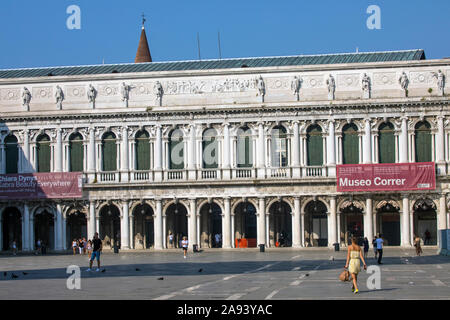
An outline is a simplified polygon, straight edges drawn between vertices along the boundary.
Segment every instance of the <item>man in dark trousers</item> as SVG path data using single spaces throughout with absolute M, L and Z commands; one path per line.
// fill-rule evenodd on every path
M 102 242 L 99 238 L 97 231 L 94 236 L 94 238 L 92 242 L 93 246 L 93 251 L 90 260 L 89 270 L 88 268 L 86 271 L 91 271 L 92 265 L 95 258 L 97 259 L 97 263 L 98 267 L 96 270 L 97 272 L 100 271 L 100 254 L 102 250 Z
M 383 241 L 382 236 L 380 233 L 376 240 L 377 249 L 378 255 L 378 264 L 382 264 L 381 259 L 382 261 L 383 247 Z

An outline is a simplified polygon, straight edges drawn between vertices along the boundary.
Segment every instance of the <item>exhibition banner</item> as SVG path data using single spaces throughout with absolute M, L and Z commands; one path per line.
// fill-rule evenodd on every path
M 0 199 L 22 199 L 26 200 L 52 198 L 50 199 L 61 198 L 82 198 L 82 172 L 52 172 L 50 173 L 35 173 L 13 174 L 6 174 L 0 175 Z
M 432 162 L 424 163 L 405 163 L 383 164 L 365 164 L 337 165 L 337 192 L 395 191 L 428 190 L 434 190 L 436 186 L 435 179 L 435 164 Z

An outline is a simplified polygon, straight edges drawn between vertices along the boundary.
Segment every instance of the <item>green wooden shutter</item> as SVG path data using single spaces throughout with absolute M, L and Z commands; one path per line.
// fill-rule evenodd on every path
M 181 131 L 177 129 L 172 132 L 170 136 L 169 147 L 169 156 L 170 160 L 169 165 L 170 165 L 170 169 L 177 170 L 184 169 L 184 148 L 183 135 Z
M 11 174 L 18 173 L 18 149 L 17 138 L 14 136 L 8 136 L 5 140 L 5 147 L 6 169 L 6 174 Z
M 216 139 L 217 134 L 215 129 L 208 129 L 204 132 L 203 139 L 203 168 L 209 169 L 213 169 L 218 168 L 218 143 Z
M 313 126 L 308 130 L 307 137 L 307 166 L 323 166 L 323 140 L 321 128 L 318 126 Z
M 84 154 L 83 139 L 81 135 L 79 134 L 75 134 L 69 139 L 70 157 L 70 172 L 82 172 L 83 170 Z
M 379 128 L 378 144 L 379 154 L 379 163 L 395 163 L 395 143 L 394 128 L 391 123 L 382 123 Z
M 37 140 L 37 161 L 38 166 L 37 168 L 37 172 L 50 172 L 51 151 L 50 142 L 50 138 L 46 135 L 41 135 Z
M 136 150 L 136 169 L 139 170 L 150 170 L 150 142 L 149 138 L 148 133 L 144 131 L 141 131 L 136 134 L 136 142 L 135 146 Z
M 415 158 L 416 162 L 432 162 L 432 151 L 431 144 L 432 142 L 430 125 L 426 122 L 420 122 L 416 125 L 415 136 L 415 149 L 416 153 Z
M 343 150 L 343 164 L 359 164 L 359 140 L 357 128 L 354 124 L 350 124 L 345 126 L 343 130 L 342 144 Z
M 238 136 L 237 145 L 238 150 L 237 151 L 237 167 L 248 168 L 253 166 L 253 161 L 252 156 L 253 148 L 251 134 L 251 130 L 248 128 L 244 128 Z
M 103 160 L 102 158 L 103 164 L 103 171 L 116 171 L 117 169 L 117 151 L 116 138 L 114 134 L 110 132 L 104 135 L 102 149 L 103 147 Z

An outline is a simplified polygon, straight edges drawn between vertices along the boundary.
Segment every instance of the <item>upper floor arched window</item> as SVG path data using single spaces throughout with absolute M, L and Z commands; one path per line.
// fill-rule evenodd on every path
M 393 125 L 389 122 L 385 123 L 382 123 L 379 127 L 378 141 L 379 159 L 379 163 L 395 163 L 395 136 L 394 134 L 395 130 Z
M 214 168 L 218 168 L 218 151 L 217 131 L 212 128 L 208 128 L 203 133 L 203 148 L 202 152 L 203 168 L 211 169 Z
M 287 135 L 286 130 L 283 126 L 277 126 L 272 129 L 271 135 L 272 153 L 272 167 L 287 167 L 288 163 Z
M 432 146 L 431 127 L 429 123 L 425 121 L 421 121 L 416 124 L 415 129 L 414 144 L 415 142 L 415 162 L 432 162 Z
M 11 174 L 18 173 L 18 154 L 19 156 L 18 142 L 17 138 L 13 135 L 9 135 L 4 139 L 5 146 L 6 174 Z
M 150 170 L 150 140 L 148 132 L 144 130 L 136 132 L 135 139 L 135 152 L 136 170 Z
M 184 149 L 183 132 L 179 129 L 174 129 L 169 136 L 169 169 L 177 170 L 178 169 L 184 169 Z
M 237 132 L 236 157 L 236 161 L 237 167 L 244 168 L 248 168 L 253 166 L 253 147 L 252 134 L 251 129 L 246 126 L 238 129 Z
M 102 138 L 102 171 L 117 171 L 117 146 L 116 135 L 112 132 L 106 132 Z
M 83 172 L 84 155 L 83 136 L 79 133 L 73 133 L 69 138 L 69 171 L 72 172 Z
M 355 124 L 351 123 L 345 125 L 342 131 L 342 156 L 343 164 L 359 164 L 359 144 L 358 129 Z
M 307 146 L 307 166 L 323 166 L 323 143 L 322 130 L 319 125 L 312 125 L 308 127 L 307 132 L 306 140 Z
M 49 136 L 45 134 L 41 134 L 36 140 L 36 155 L 37 157 L 36 162 L 37 166 L 36 171 L 39 172 L 50 172 L 51 170 L 51 151 L 50 140 Z

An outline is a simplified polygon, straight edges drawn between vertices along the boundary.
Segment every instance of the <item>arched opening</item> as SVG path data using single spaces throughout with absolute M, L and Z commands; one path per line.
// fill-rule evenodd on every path
M 379 234 L 381 234 L 384 241 L 383 245 L 388 246 L 399 246 L 401 237 L 400 230 L 400 217 L 399 208 L 388 202 L 377 210 L 378 222 L 378 226 Z
M 235 226 L 235 247 L 238 248 L 257 247 L 257 220 L 256 213 L 257 211 L 253 204 L 249 202 L 240 202 L 235 209 L 235 216 L 234 220 Z
M 66 240 L 66 244 L 67 248 L 70 248 L 74 239 L 78 240 L 83 238 L 87 238 L 87 221 L 85 213 L 78 210 L 74 210 L 69 213 L 67 220 L 67 224 L 66 233 L 67 235 Z
M 4 209 L 2 217 L 2 226 L 3 242 L 3 246 L 2 250 L 6 251 L 12 249 L 13 240 L 15 241 L 17 250 L 22 250 L 22 231 L 21 214 L 19 210 L 14 207 L 9 207 Z
M 272 160 L 272 167 L 287 167 L 288 163 L 287 135 L 286 130 L 283 126 L 277 126 L 272 129 L 271 136 Z
M 110 249 L 117 245 L 120 249 L 121 235 L 121 231 L 120 224 L 121 226 L 120 216 L 120 212 L 118 208 L 114 205 L 106 205 L 101 209 L 100 214 L 100 218 L 99 235 L 103 242 L 103 247 L 106 249 Z
M 42 134 L 37 138 L 36 143 L 36 155 L 37 157 L 36 162 L 37 166 L 36 171 L 39 172 L 50 172 L 51 170 L 51 152 L 50 139 L 48 135 L 44 134 Z
M 414 144 L 415 142 L 415 162 L 432 162 L 432 146 L 431 127 L 429 123 L 425 121 L 417 123 L 415 127 Z
M 307 147 L 307 166 L 323 166 L 323 143 L 322 130 L 319 125 L 312 125 L 308 127 L 306 139 Z
M 179 203 L 172 203 L 166 210 L 166 230 L 167 242 L 169 245 L 169 237 L 171 233 L 173 236 L 173 244 L 175 248 L 180 248 L 180 242 L 184 236 L 188 236 L 188 230 L 187 209 L 183 204 Z M 195 243 L 197 241 L 194 239 L 189 239 L 190 241 Z
M 290 247 L 292 244 L 292 221 L 291 208 L 285 201 L 279 201 L 272 204 L 269 209 L 269 246 L 274 247 Z
M 6 174 L 14 174 L 18 173 L 18 157 L 19 151 L 18 146 L 18 142 L 17 138 L 13 135 L 9 135 L 4 139 L 5 147 L 6 169 Z
M 138 204 L 133 211 L 133 220 L 134 226 L 133 228 L 134 232 L 133 236 L 134 242 L 134 249 L 148 249 L 154 246 L 154 213 L 152 207 L 147 204 Z
M 328 234 L 327 209 L 325 204 L 321 201 L 315 201 L 313 200 L 308 203 L 305 208 L 304 228 L 305 236 L 305 245 L 311 247 L 324 247 L 328 246 Z
M 84 158 L 84 153 L 83 138 L 81 134 L 79 133 L 75 133 L 70 136 L 69 141 L 69 171 L 72 172 L 81 172 L 85 170 L 83 170 Z
M 46 209 L 41 210 L 43 211 L 38 210 L 34 217 L 34 232 L 35 236 L 34 243 L 36 244 L 39 239 L 41 241 L 41 245 L 47 247 L 45 248 L 54 249 L 54 234 L 55 230 L 54 221 L 54 217 L 52 213 L 51 213 Z
M 150 140 L 149 135 L 146 130 L 141 130 L 136 133 L 135 138 L 135 152 L 136 170 L 150 170 Z
M 344 126 L 342 133 L 342 148 L 343 164 L 359 164 L 359 144 L 358 129 L 355 124 L 351 123 Z
M 253 167 L 253 147 L 252 134 L 251 129 L 246 126 L 238 129 L 237 133 L 236 152 L 236 161 L 237 167 L 242 168 L 249 168 Z
M 395 163 L 395 140 L 394 131 L 395 133 L 394 126 L 389 122 L 385 123 L 382 123 L 379 127 L 378 143 L 379 157 L 379 163 Z
M 358 238 L 358 244 L 362 245 L 362 241 L 364 236 L 363 211 L 362 208 L 357 207 L 353 202 L 346 204 L 346 206 L 340 210 L 341 215 L 340 224 L 340 228 L 342 236 L 344 237 L 339 240 L 347 245 L 350 245 L 352 236 Z
M 220 207 L 216 203 L 212 202 L 203 205 L 200 210 L 200 247 L 205 248 L 217 248 L 221 247 L 222 231 L 222 212 Z M 220 235 L 219 241 L 216 240 L 217 235 Z
M 203 133 L 202 154 L 203 168 L 208 169 L 213 169 L 218 168 L 218 150 L 217 131 L 212 128 L 208 128 Z
M 117 146 L 116 137 L 113 132 L 108 132 L 103 135 L 102 142 L 102 171 L 117 171 Z
M 437 216 L 436 207 L 432 200 L 423 199 L 417 201 L 414 205 L 414 219 L 413 223 L 414 227 L 414 235 L 419 236 L 422 240 L 424 245 L 437 245 Z
M 184 169 L 184 151 L 183 132 L 179 129 L 175 129 L 170 133 L 169 138 L 169 169 L 173 170 L 177 170 Z

